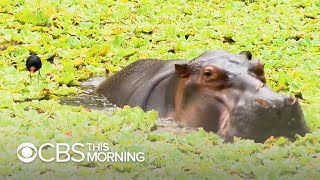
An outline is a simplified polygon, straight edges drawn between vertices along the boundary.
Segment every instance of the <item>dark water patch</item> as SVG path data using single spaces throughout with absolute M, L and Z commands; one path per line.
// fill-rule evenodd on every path
M 116 106 L 108 102 L 106 98 L 100 95 L 94 94 L 93 89 L 97 86 L 104 80 L 105 80 L 105 77 L 94 77 L 96 78 L 91 78 L 86 81 L 82 82 L 80 86 L 83 91 L 85 92 L 76 96 L 68 97 L 62 97 L 60 100 L 60 104 L 74 106 L 82 106 L 85 108 L 93 109 L 94 110 L 109 111 L 113 111 L 116 107 Z
M 116 107 L 107 101 L 106 98 L 99 96 L 91 94 L 87 94 L 86 93 L 71 97 L 65 97 L 60 100 L 60 104 L 79 107 L 77 106 L 82 106 L 85 108 L 96 110 L 113 111 Z

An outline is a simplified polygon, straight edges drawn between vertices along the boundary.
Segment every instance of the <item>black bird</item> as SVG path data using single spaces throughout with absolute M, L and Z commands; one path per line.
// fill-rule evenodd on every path
M 36 55 L 30 55 L 27 60 L 26 63 L 26 67 L 30 73 L 30 78 L 31 80 L 32 75 L 37 71 L 39 70 L 39 77 L 40 75 L 40 68 L 41 70 L 42 64 L 41 59 Z

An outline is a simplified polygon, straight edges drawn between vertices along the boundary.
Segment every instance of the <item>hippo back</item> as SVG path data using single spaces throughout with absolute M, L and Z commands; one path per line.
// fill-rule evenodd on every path
M 101 94 L 106 97 L 108 101 L 118 106 L 128 105 L 132 107 L 139 106 L 146 110 L 164 108 L 169 106 L 162 103 L 169 103 L 167 102 L 163 102 L 163 95 L 165 95 L 167 90 L 174 89 L 174 87 L 168 89 L 168 84 L 171 78 L 169 78 L 175 76 L 175 70 L 174 65 L 175 63 L 186 62 L 181 60 L 138 60 L 125 68 L 114 75 L 108 78 L 103 82 L 95 89 L 96 93 Z M 167 110 L 163 110 L 164 112 L 160 111 L 160 115 L 165 113 Z M 162 99 L 150 100 L 159 97 Z

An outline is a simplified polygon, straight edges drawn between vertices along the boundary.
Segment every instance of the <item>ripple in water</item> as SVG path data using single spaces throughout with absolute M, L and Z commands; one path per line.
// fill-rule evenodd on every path
M 93 93 L 94 88 L 102 82 L 105 78 L 106 77 L 97 77 L 93 78 L 90 78 L 89 80 L 82 82 L 80 86 L 83 91 L 84 89 L 84 93 L 76 96 L 70 97 L 62 97 L 60 100 L 60 104 L 74 106 L 82 106 L 86 108 L 97 110 L 106 111 L 113 111 L 116 107 L 116 106 L 108 102 L 106 98 L 100 95 L 97 95 Z

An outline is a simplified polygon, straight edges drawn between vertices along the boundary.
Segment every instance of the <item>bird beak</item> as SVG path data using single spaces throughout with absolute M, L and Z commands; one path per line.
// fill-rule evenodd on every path
M 36 68 L 33 66 L 30 68 L 30 74 L 33 75 L 35 71 Z

